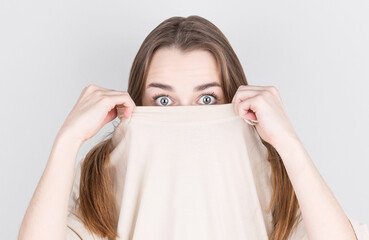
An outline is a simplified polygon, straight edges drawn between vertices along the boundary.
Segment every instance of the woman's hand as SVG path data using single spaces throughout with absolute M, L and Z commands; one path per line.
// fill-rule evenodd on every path
M 84 88 L 77 102 L 67 117 L 61 129 L 62 132 L 66 131 L 79 141 L 82 142 L 94 136 L 104 125 L 117 117 L 119 112 L 117 111 L 117 107 L 124 108 L 124 117 L 129 118 L 133 110 L 136 105 L 127 92 L 123 91 L 118 91 L 107 89 L 92 84 Z
M 254 120 L 258 120 L 254 124 L 258 133 L 262 139 L 271 144 L 275 149 L 276 146 L 281 144 L 288 139 L 294 138 L 298 139 L 297 135 L 287 115 L 283 105 L 282 100 L 276 87 L 272 86 L 263 86 L 241 85 L 238 89 L 233 98 L 232 103 L 233 103 L 235 112 L 239 114 L 244 119 L 253 121 Z

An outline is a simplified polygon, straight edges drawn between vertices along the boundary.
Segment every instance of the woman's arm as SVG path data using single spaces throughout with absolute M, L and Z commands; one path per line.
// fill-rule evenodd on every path
M 317 239 L 355 239 L 355 233 L 348 218 L 319 173 L 299 139 L 286 112 L 278 89 L 273 86 L 264 86 L 240 85 L 232 100 L 236 112 L 240 114 L 243 119 L 252 121 L 256 129 L 261 138 L 273 146 L 277 151 L 281 157 L 296 194 L 304 222 L 308 237 L 312 240 Z
M 68 210 L 68 205 L 73 184 L 75 162 L 79 149 L 83 142 L 91 138 L 107 123 L 113 120 L 117 117 L 122 117 L 129 118 L 135 106 L 134 102 L 128 93 L 124 92 L 107 89 L 92 84 L 84 88 L 79 98 L 60 129 L 54 142 L 50 156 L 45 169 L 38 185 L 32 198 L 21 225 L 19 232 L 18 239 L 35 239 L 39 240 L 46 239 L 59 239 L 66 240 Z
M 296 194 L 300 207 L 308 237 L 312 240 L 317 239 L 357 239 L 356 235 L 350 222 L 337 200 L 321 176 L 299 139 L 293 138 L 288 138 L 279 145 L 274 146 L 281 157 Z
M 66 224 L 68 212 L 68 204 L 73 182 L 74 167 L 77 155 L 82 142 L 75 140 L 64 131 L 60 131 L 55 140 L 45 169 L 32 198 L 21 225 L 19 232 L 18 239 L 33 239 L 37 240 L 44 239 L 66 239 Z

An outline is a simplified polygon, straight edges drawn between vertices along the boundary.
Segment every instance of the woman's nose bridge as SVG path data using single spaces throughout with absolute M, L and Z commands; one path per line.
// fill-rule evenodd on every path
M 178 105 L 181 106 L 193 105 L 195 103 L 192 103 L 196 100 L 194 100 L 192 95 L 188 95 L 190 96 L 188 98 L 182 97 L 184 98 L 179 97 L 178 100 Z

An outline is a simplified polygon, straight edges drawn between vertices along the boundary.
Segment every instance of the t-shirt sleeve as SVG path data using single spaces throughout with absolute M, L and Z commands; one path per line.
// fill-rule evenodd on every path
M 81 160 L 76 164 L 74 172 L 74 179 L 68 207 L 67 226 L 67 240 L 107 240 L 107 238 L 102 238 L 90 232 L 85 226 L 83 222 L 78 215 L 77 210 L 76 212 L 77 206 L 77 200 L 79 196 L 79 183 L 80 179 L 81 167 L 83 161 Z
M 107 240 L 107 238 L 102 238 L 93 234 L 87 229 L 83 223 L 78 217 L 78 216 L 72 213 L 69 213 L 67 221 L 67 240 Z
M 348 216 L 348 220 L 349 219 L 354 230 L 358 240 L 369 240 L 369 233 L 367 224 L 361 223 L 354 219 Z M 308 240 L 307 232 L 306 232 L 303 219 L 301 219 L 294 232 L 293 230 L 292 234 L 290 236 L 289 240 Z
M 369 232 L 367 224 L 363 223 L 360 222 L 348 216 L 348 217 L 355 232 L 358 239 L 359 240 L 369 240 Z

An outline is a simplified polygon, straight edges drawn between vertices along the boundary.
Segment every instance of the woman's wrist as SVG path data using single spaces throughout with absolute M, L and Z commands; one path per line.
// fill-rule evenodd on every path
M 294 147 L 302 145 L 302 144 L 299 138 L 296 134 L 289 134 L 282 138 L 281 139 L 281 140 L 274 144 L 273 145 L 273 146 L 279 154 L 280 153 L 288 152 L 294 149 Z
M 57 134 L 56 139 L 57 142 L 64 142 L 68 144 L 68 145 L 77 149 L 79 149 L 83 143 L 84 141 L 76 136 L 74 135 L 73 130 L 70 129 L 66 127 L 62 127 Z

